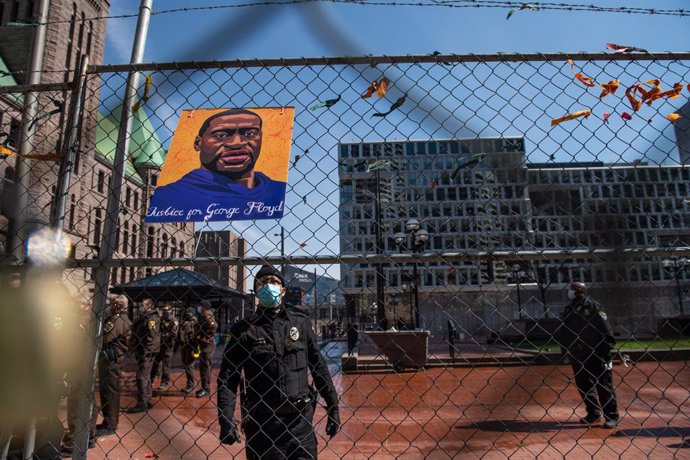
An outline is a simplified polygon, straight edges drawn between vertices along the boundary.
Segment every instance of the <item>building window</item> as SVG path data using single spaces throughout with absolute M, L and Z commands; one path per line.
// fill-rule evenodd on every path
M 68 227 L 69 231 L 74 229 L 75 221 L 75 216 L 76 198 L 74 194 L 72 194 L 70 198 L 70 207 L 68 215 Z
M 154 234 L 154 232 L 153 227 L 149 227 L 148 230 L 147 234 L 148 234 L 147 238 L 146 249 L 146 256 L 149 257 L 153 257 Z
M 10 22 L 17 21 L 18 17 L 19 9 L 19 0 L 13 0 L 10 6 L 10 10 L 9 19 Z
M 104 171 L 100 171 L 98 172 L 97 181 L 97 191 L 100 193 L 104 193 L 105 189 L 105 173 Z
M 177 244 L 176 238 L 173 237 L 171 241 L 170 257 L 172 258 L 176 258 Z
M 129 246 L 129 223 L 125 221 L 124 228 L 122 242 L 122 253 L 126 255 L 129 251 L 128 244 Z
M 156 175 L 152 175 L 150 180 L 151 186 L 156 187 L 157 185 L 157 177 Z
M 115 242 L 113 247 L 115 252 L 116 251 L 117 251 L 120 245 L 120 227 L 121 225 L 118 219 L 118 224 L 115 233 Z
M 126 188 L 125 197 L 125 206 L 128 208 L 132 207 L 131 206 L 132 191 L 130 187 L 127 186 Z
M 136 257 L 137 245 L 137 226 L 133 224 L 132 229 L 131 240 L 130 255 L 134 257 L 135 255 Z
M 184 244 L 182 243 L 180 243 L 179 250 L 179 256 L 180 258 L 184 258 L 185 257 L 185 253 Z
M 20 137 L 21 128 L 21 124 L 19 120 L 13 119 L 10 122 L 10 126 L 7 140 L 8 146 L 14 149 L 18 149 Z
M 93 240 L 93 244 L 100 247 L 101 242 L 102 220 L 101 208 L 96 208 L 94 212 L 94 217 Z
M 138 210 L 139 206 L 139 193 L 135 191 L 133 195 L 133 208 L 135 211 Z
M 165 259 L 168 255 L 168 238 L 167 234 L 163 234 L 161 248 L 161 257 Z

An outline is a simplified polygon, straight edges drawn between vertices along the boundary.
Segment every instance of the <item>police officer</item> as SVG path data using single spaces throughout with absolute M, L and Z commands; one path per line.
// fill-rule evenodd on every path
M 612 380 L 612 350 L 616 342 L 604 310 L 586 294 L 586 287 L 584 283 L 576 282 L 570 284 L 567 294 L 570 301 L 563 313 L 560 335 L 561 345 L 569 358 L 574 372 L 576 384 L 586 407 L 587 415 L 579 421 L 588 425 L 596 423 L 603 413 L 605 419 L 604 428 L 613 428 L 617 426 L 619 418 L 615 393 Z
M 198 310 L 200 314 L 197 331 L 196 338 L 199 354 L 199 365 L 201 389 L 196 393 L 196 397 L 198 398 L 210 395 L 210 384 L 212 364 L 212 359 L 216 348 L 215 337 L 218 327 L 216 320 L 211 309 L 211 303 L 207 300 L 202 300 L 199 304 Z
M 160 351 L 156 356 L 153 363 L 151 373 L 151 384 L 160 372 L 161 376 L 161 381 L 158 391 L 164 391 L 170 386 L 170 365 L 173 353 L 173 349 L 175 344 L 179 324 L 178 320 L 173 317 L 170 306 L 166 304 L 161 308 L 162 317 L 160 323 Z
M 285 281 L 277 269 L 264 265 L 256 275 L 254 287 L 260 306 L 249 319 L 240 321 L 233 326 L 225 351 L 218 379 L 218 405 L 221 442 L 225 444 L 240 442 L 237 421 L 234 417 L 238 386 L 243 387 L 241 398 L 242 425 L 246 438 L 247 459 L 273 458 L 316 459 L 316 439 L 312 425 L 317 395 L 308 384 L 308 372 L 310 371 L 318 392 L 326 401 L 328 416 L 326 432 L 332 438 L 340 429 L 338 398 L 327 367 L 321 354 L 308 317 L 302 312 L 284 307 L 282 301 L 285 294 Z M 247 379 L 240 385 L 242 378 Z
M 99 357 L 99 385 L 101 405 L 101 409 L 103 416 L 103 422 L 97 425 L 96 436 L 106 436 L 115 434 L 118 426 L 120 407 L 120 388 L 121 370 L 125 354 L 130 340 L 132 324 L 126 314 L 128 300 L 126 296 L 120 295 L 111 300 L 103 328 L 102 348 Z
M 197 351 L 196 340 L 196 333 L 198 326 L 198 322 L 194 313 L 194 309 L 190 307 L 186 311 L 180 324 L 177 339 L 175 346 L 175 352 L 180 351 L 187 382 L 185 387 L 182 391 L 186 394 L 191 393 L 195 387 L 194 364 L 196 357 L 194 356 Z
M 138 310 L 139 315 L 134 322 L 132 326 L 131 347 L 134 351 L 137 362 L 136 380 L 137 384 L 137 405 L 126 410 L 129 413 L 136 413 L 145 412 L 153 406 L 151 383 L 151 369 L 153 364 L 153 360 L 160 350 L 160 317 L 152 299 L 148 298 L 142 301 Z

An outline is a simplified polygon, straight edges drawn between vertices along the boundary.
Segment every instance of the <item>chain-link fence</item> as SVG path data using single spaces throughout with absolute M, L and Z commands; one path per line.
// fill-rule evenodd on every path
M 6 254 L 21 263 L 23 251 L 45 256 L 54 240 L 25 239 L 39 228 L 60 221 L 72 244 L 59 290 L 53 274 L 23 265 L 5 269 L 3 340 L 18 353 L 5 364 L 17 382 L 40 381 L 39 385 L 12 385 L 17 413 L 39 415 L 16 419 L 12 449 L 19 447 L 29 418 L 38 422 L 36 448 L 48 435 L 54 401 L 72 395 L 57 406 L 58 420 L 69 426 L 66 438 L 52 442 L 70 451 L 72 437 L 92 427 L 90 458 L 226 458 L 284 443 L 293 420 L 311 418 L 294 401 L 308 399 L 306 380 L 291 388 L 290 379 L 311 369 L 320 396 L 312 415 L 321 458 L 521 458 L 567 456 L 682 458 L 687 447 L 690 332 L 687 267 L 690 250 L 689 54 L 669 53 L 655 55 L 446 55 L 154 64 L 92 67 L 72 84 L 1 88 L 4 178 L 2 191 Z M 152 224 L 144 221 L 178 122 L 201 108 L 295 108 L 283 219 L 244 221 Z M 257 314 L 254 277 L 262 264 L 274 265 L 285 282 L 292 329 L 265 335 L 265 315 Z M 221 444 L 216 379 L 227 348 L 220 386 L 231 390 L 234 372 L 244 377 L 234 418 L 243 421 L 242 444 Z M 326 365 L 339 398 L 341 431 L 328 437 L 328 386 L 319 371 Z M 127 81 L 133 71 L 142 77 L 129 127 L 122 113 Z M 106 296 L 98 277 L 108 278 L 108 294 L 124 295 L 120 316 L 98 308 Z M 36 115 L 21 122 L 23 98 L 38 93 Z M 91 399 L 90 379 L 75 378 L 81 361 L 97 379 Z M 39 411 L 22 410 L 36 393 L 46 397 Z M 124 181 L 115 204 L 111 181 L 119 169 Z M 89 401 L 104 406 L 104 413 L 87 422 Z M 274 388 L 258 390 L 264 376 L 274 377 Z M 94 320 L 94 339 L 79 346 Z M 16 292 L 14 270 L 27 274 Z M 57 291 L 78 300 L 66 308 Z M 18 304 L 31 306 L 27 318 L 15 311 Z M 27 195 L 27 208 L 18 208 L 17 194 Z M 251 406 L 252 391 L 266 397 Z M 59 393 L 52 383 L 64 380 L 66 389 Z M 31 380 L 36 367 L 49 375 Z M 302 433 L 301 446 L 309 446 L 309 434 Z M 313 353 L 318 342 L 324 363 Z M 22 136 L 31 148 L 19 150 Z M 107 219 L 117 223 L 109 236 Z

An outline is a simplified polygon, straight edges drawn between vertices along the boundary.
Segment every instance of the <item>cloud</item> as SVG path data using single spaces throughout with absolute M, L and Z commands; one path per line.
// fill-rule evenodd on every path
M 104 62 L 108 63 L 128 63 L 130 59 L 133 39 L 135 33 L 137 17 L 130 18 L 114 18 L 108 19 L 106 30 L 106 45 Z M 113 5 L 110 10 L 109 15 L 114 16 L 136 13 L 136 10 L 127 9 L 121 5 Z

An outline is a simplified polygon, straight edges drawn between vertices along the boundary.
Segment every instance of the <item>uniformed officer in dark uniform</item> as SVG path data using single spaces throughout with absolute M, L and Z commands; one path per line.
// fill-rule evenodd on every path
M 132 326 L 131 347 L 134 351 L 137 362 L 136 380 L 137 384 L 137 405 L 126 410 L 129 413 L 134 413 L 145 412 L 153 406 L 151 383 L 151 370 L 155 357 L 160 350 L 160 319 L 158 311 L 155 307 L 152 299 L 144 299 L 141 303 L 139 309 L 139 315 L 135 320 Z
M 162 316 L 160 323 L 160 350 L 153 362 L 151 373 L 151 382 L 152 384 L 160 372 L 161 376 L 161 383 L 157 390 L 164 391 L 170 386 L 170 365 L 172 358 L 174 345 L 176 340 L 179 323 L 172 315 L 171 309 L 169 305 L 164 305 L 161 310 Z
M 604 310 L 586 294 L 586 287 L 584 283 L 576 282 L 570 285 L 568 291 L 569 305 L 567 305 L 563 314 L 560 335 L 561 345 L 570 360 L 578 389 L 586 407 L 587 416 L 581 419 L 581 423 L 590 425 L 596 423 L 603 413 L 605 419 L 604 428 L 613 428 L 617 426 L 619 418 L 615 393 L 612 380 L 612 350 L 616 342 Z
M 184 314 L 182 322 L 180 323 L 177 340 L 175 346 L 175 351 L 180 350 L 182 362 L 186 377 L 187 382 L 185 387 L 182 391 L 186 394 L 190 393 L 194 390 L 195 386 L 194 363 L 196 359 L 195 354 L 197 351 L 196 338 L 196 334 L 198 327 L 198 322 L 194 313 L 194 309 L 189 307 Z
M 120 389 L 121 369 L 130 339 L 132 324 L 126 314 L 128 300 L 126 296 L 122 295 L 113 299 L 110 303 L 110 310 L 103 327 L 103 335 L 101 352 L 99 356 L 99 384 L 101 407 L 103 422 L 97 425 L 96 436 L 104 436 L 115 434 L 118 426 L 120 407 Z
M 338 398 L 327 367 L 321 354 L 308 317 L 304 313 L 284 307 L 282 301 L 285 294 L 285 281 L 277 270 L 269 266 L 263 266 L 257 274 L 254 287 L 260 306 L 249 319 L 240 321 L 233 326 L 225 351 L 218 379 L 218 405 L 221 442 L 225 444 L 240 442 L 237 421 L 234 416 L 238 389 L 241 385 L 242 426 L 246 437 L 247 459 L 275 458 L 314 459 L 317 455 L 316 439 L 312 423 L 318 394 L 308 386 L 308 375 L 310 371 L 318 393 L 325 399 L 328 415 L 326 434 L 332 437 L 340 430 Z
M 196 336 L 199 354 L 199 365 L 201 389 L 196 393 L 196 397 L 202 397 L 210 395 L 210 384 L 213 355 L 216 349 L 215 336 L 218 329 L 218 325 L 211 309 L 211 303 L 206 300 L 202 300 L 199 304 L 199 310 L 200 316 L 198 322 L 198 327 Z

